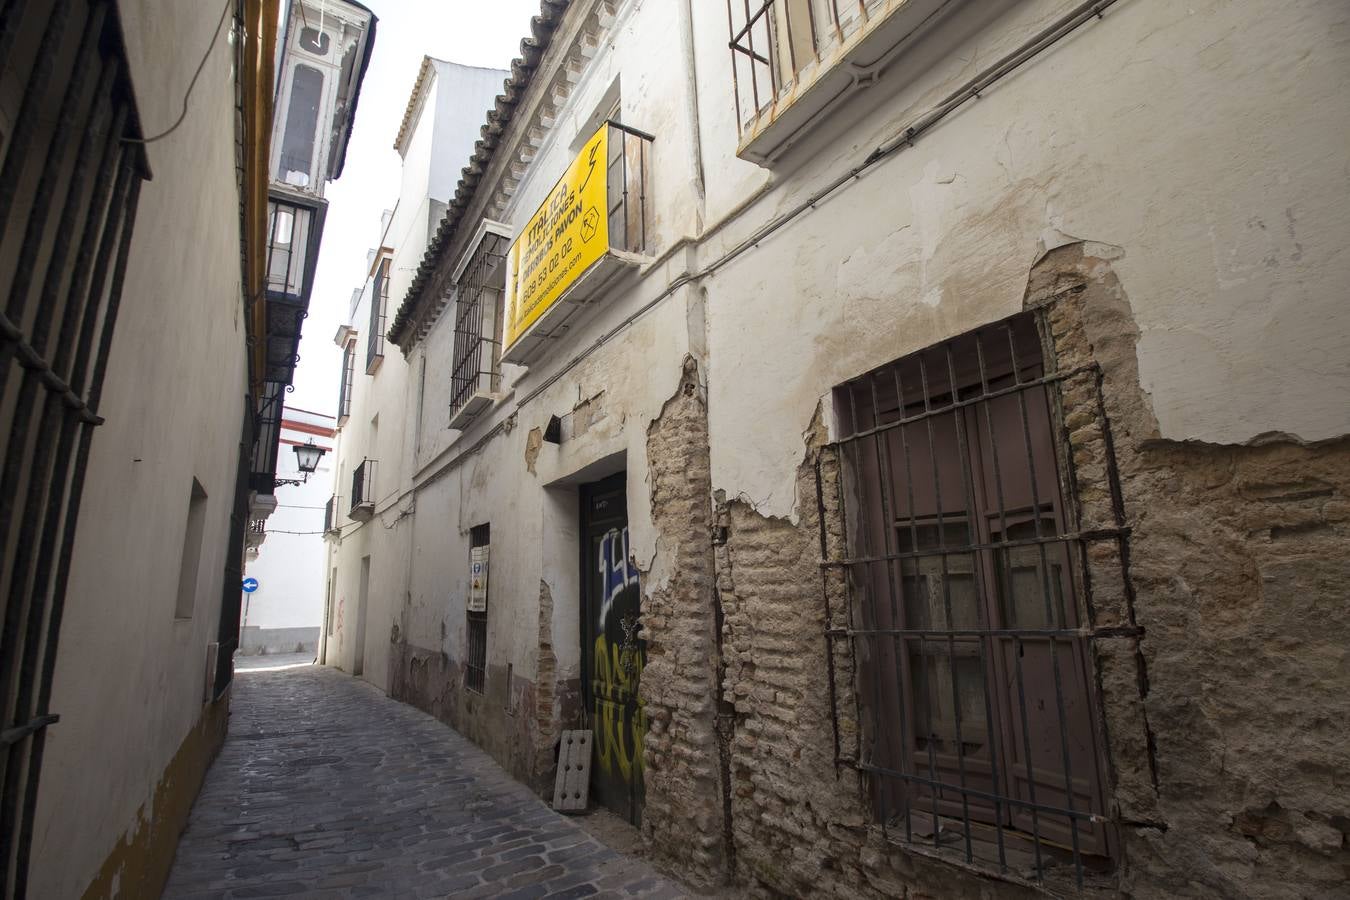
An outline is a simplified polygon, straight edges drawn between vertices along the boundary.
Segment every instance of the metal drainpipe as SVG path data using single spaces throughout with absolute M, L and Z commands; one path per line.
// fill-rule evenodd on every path
M 698 105 L 697 75 L 694 42 L 692 0 L 684 0 L 680 8 L 682 23 L 682 48 L 684 53 L 687 84 L 686 94 L 691 133 L 690 157 L 694 172 L 694 186 L 699 202 L 698 229 L 701 234 L 705 211 L 705 188 L 700 119 Z

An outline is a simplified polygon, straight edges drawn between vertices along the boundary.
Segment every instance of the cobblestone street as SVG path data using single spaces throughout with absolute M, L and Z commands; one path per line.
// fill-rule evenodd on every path
M 657 875 L 643 862 L 606 847 L 571 820 L 556 814 L 459 733 L 407 705 L 388 699 L 374 687 L 328 668 L 294 666 L 250 671 L 241 666 L 235 681 L 229 737 L 210 771 L 181 840 L 165 898 L 344 897 L 481 897 L 688 896 L 682 887 Z

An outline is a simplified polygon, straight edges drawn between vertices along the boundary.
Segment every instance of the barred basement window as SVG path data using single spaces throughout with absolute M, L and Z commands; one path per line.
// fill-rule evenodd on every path
M 471 582 L 466 614 L 466 642 L 465 685 L 468 690 L 481 694 L 485 687 L 487 634 L 487 549 L 490 543 L 490 525 L 484 524 L 472 528 L 470 533 L 471 559 Z
M 1106 826 L 1097 704 L 1092 673 L 1092 639 L 1082 565 L 1091 541 L 1123 541 L 1124 530 L 1076 533 L 1074 499 L 1064 486 L 1058 383 L 1076 373 L 1046 373 L 1039 324 L 1033 314 L 1025 314 L 923 350 L 846 383 L 834 391 L 842 438 L 831 448 L 840 464 L 837 496 L 821 504 L 836 503 L 844 535 L 822 533 L 829 610 L 827 632 L 836 703 L 851 680 L 854 710 L 835 716 L 840 758 L 864 772 L 874 820 L 890 837 L 996 863 L 1001 872 L 1031 872 L 1040 879 L 1055 862 L 1072 866 L 1076 878 L 1109 868 L 1112 838 Z
M 355 341 L 348 341 L 344 346 L 337 419 L 337 426 L 344 425 L 350 414 L 354 373 Z
M 500 361 L 503 321 L 501 306 L 505 284 L 505 256 L 508 240 L 503 234 L 485 229 L 475 249 L 458 277 L 456 288 L 454 356 L 451 378 L 450 427 L 461 428 L 490 406 L 500 386 Z
M 384 334 L 386 326 L 390 268 L 391 258 L 385 255 L 377 264 L 373 279 L 366 361 L 366 374 L 373 374 L 378 368 L 384 357 Z

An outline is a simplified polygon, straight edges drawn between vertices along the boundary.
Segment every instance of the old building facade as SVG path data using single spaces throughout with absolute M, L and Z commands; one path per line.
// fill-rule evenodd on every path
M 409 281 L 389 290 L 384 361 L 352 407 L 340 437 L 337 491 L 351 490 L 351 520 L 332 547 L 326 659 L 457 726 L 523 781 L 550 792 L 563 730 L 594 731 L 592 800 L 639 824 L 652 849 L 698 884 L 736 883 L 765 894 L 976 896 L 1083 892 L 1137 896 L 1328 896 L 1343 891 L 1347 866 L 1345 595 L 1350 477 L 1345 238 L 1346 112 L 1336 100 L 1350 57 L 1341 5 L 1002 0 L 995 2 L 770 0 L 745 6 L 546 0 Z
M 162 4 L 130 0 L 19 0 L 0 7 L 0 288 L 7 298 L 0 335 L 0 427 L 6 438 L 0 477 L 0 588 L 6 598 L 0 623 L 0 895 L 7 897 L 158 897 L 197 790 L 227 730 L 250 502 L 273 493 L 281 395 L 290 381 L 311 270 L 293 249 L 306 236 L 289 228 L 271 175 L 274 90 L 295 65 L 305 1 L 245 0 Z M 329 0 L 327 21 L 335 46 L 360 47 L 334 89 L 300 104 L 321 181 L 338 173 L 374 20 L 364 6 Z
M 401 159 L 402 175 L 397 203 L 370 227 L 377 241 L 367 256 L 365 282 L 353 291 L 346 315 L 334 339 L 343 352 L 336 409 L 337 432 L 335 475 L 325 526 L 327 548 L 325 624 L 319 658 L 346 671 L 367 675 L 384 668 L 386 639 L 366 630 L 368 621 L 389 621 L 382 594 L 366 603 L 370 586 L 385 583 L 402 567 L 398 538 L 390 531 L 399 513 L 389 513 L 387 501 L 400 495 L 406 468 L 401 461 L 417 418 L 405 414 L 402 404 L 423 375 L 385 340 L 390 304 L 403 296 L 453 193 L 462 161 L 470 152 L 482 118 L 507 74 L 503 70 L 469 67 L 424 56 L 393 145 Z

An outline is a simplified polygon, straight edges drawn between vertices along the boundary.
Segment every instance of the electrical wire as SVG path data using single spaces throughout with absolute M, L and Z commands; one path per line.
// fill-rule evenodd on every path
M 122 143 L 141 144 L 151 144 L 169 136 L 182 124 L 186 117 L 189 109 L 189 101 L 196 84 L 212 51 L 218 40 L 221 30 L 230 10 L 234 6 L 235 0 L 226 0 L 224 7 L 210 42 L 195 71 L 184 95 L 181 112 L 178 118 L 167 130 L 148 138 L 123 138 Z

